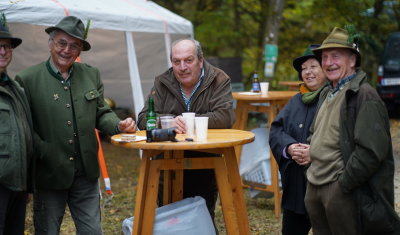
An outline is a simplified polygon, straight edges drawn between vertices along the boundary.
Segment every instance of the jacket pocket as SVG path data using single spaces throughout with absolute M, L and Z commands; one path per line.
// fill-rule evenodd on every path
M 398 220 L 398 218 L 393 209 L 383 200 L 379 196 L 379 195 L 372 191 L 369 185 L 364 185 L 357 190 L 357 194 L 360 216 L 360 220 L 363 232 L 367 234 L 377 234 L 389 232 L 393 231 Z
M 96 90 L 92 90 L 90 91 L 86 93 L 85 94 L 86 101 L 87 100 L 89 101 L 97 98 L 100 96 L 100 93 Z
M 2 104 L 0 104 L 0 158 L 8 158 L 10 154 L 11 138 L 11 120 L 10 107 Z

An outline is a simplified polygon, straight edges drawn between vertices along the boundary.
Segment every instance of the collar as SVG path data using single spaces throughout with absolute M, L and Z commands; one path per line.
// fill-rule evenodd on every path
M 62 80 L 60 81 L 63 82 L 65 80 L 69 85 L 70 83 L 70 81 L 73 70 L 73 66 L 71 66 L 68 72 L 67 80 L 63 78 L 61 73 L 58 69 L 53 63 L 51 57 L 49 59 L 49 64 L 52 71 L 56 74 L 57 74 L 57 75 L 56 79 L 57 78 L 59 81 L 61 77 Z
M 190 111 L 190 107 L 192 99 L 192 98 L 194 94 L 198 89 L 201 84 L 201 83 L 204 78 L 204 68 L 202 68 L 199 80 L 198 81 L 195 85 L 194 88 L 189 97 L 186 97 L 185 93 L 184 93 L 182 88 L 180 84 L 179 85 L 181 93 L 187 108 L 187 111 Z
M 334 88 L 333 89 L 332 82 L 329 83 L 330 90 L 331 92 L 330 96 L 332 97 L 336 96 L 337 93 L 344 88 L 344 86 L 352 80 L 356 75 L 356 73 L 352 74 L 339 80 L 339 81 L 336 87 Z

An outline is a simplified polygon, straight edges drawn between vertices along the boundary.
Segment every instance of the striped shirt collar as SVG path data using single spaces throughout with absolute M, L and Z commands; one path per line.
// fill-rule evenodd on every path
M 181 86 L 181 84 L 179 84 L 181 93 L 183 98 L 186 105 L 186 108 L 189 113 L 190 109 L 192 98 L 194 94 L 198 89 L 201 83 L 204 78 L 204 68 L 202 68 L 199 81 L 195 84 L 194 88 L 189 97 L 186 97 L 186 96 Z
M 346 84 L 348 84 L 351 80 L 352 79 L 356 76 L 356 73 L 350 75 L 339 80 L 339 81 L 336 87 L 334 89 L 331 81 L 329 84 L 330 90 L 330 95 L 329 93 L 330 98 L 332 98 L 336 96 L 338 92 L 344 88 Z

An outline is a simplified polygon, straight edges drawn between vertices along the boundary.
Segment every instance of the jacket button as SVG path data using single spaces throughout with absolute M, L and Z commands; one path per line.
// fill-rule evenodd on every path
M 67 88 L 69 87 L 65 86 L 62 88 L 66 91 L 69 89 Z
M 69 140 L 68 141 L 69 144 L 73 144 L 74 141 L 71 139 Z
M 70 104 L 66 104 L 66 108 L 70 108 L 72 106 Z
M 303 128 L 303 124 L 299 124 L 299 128 Z
M 69 160 L 72 161 L 74 160 L 74 157 L 69 157 Z
M 72 122 L 71 121 L 67 121 L 67 125 L 70 126 L 72 125 Z

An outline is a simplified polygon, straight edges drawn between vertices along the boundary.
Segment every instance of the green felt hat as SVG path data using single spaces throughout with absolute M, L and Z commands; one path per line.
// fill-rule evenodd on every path
M 0 24 L 0 39 L 10 39 L 12 48 L 16 48 L 18 46 L 22 43 L 22 39 L 15 37 L 13 37 L 9 30 L 9 29 L 6 23 L 6 18 L 4 14 L 5 13 L 1 13 Z
M 343 48 L 351 50 L 357 56 L 356 63 L 356 67 L 359 67 L 361 63 L 361 55 L 359 51 L 358 45 L 354 42 L 354 40 L 350 38 L 349 33 L 347 30 L 337 27 L 335 27 L 325 40 L 323 42 L 320 47 L 312 50 L 316 54 L 318 58 L 321 58 L 322 52 L 322 50 L 330 48 Z
M 78 18 L 74 16 L 66 16 L 55 26 L 47 28 L 44 30 L 49 34 L 55 30 L 61 30 L 73 37 L 81 40 L 83 44 L 83 51 L 87 51 L 90 50 L 91 46 L 86 40 L 87 28 L 85 31 L 85 27 L 82 21 Z
M 301 75 L 302 67 L 301 67 L 304 62 L 311 58 L 314 58 L 318 60 L 316 56 L 313 52 L 312 50 L 319 47 L 321 45 L 317 44 L 312 44 L 307 47 L 302 56 L 298 57 L 297 58 L 293 60 L 293 66 L 298 73 L 299 80 L 303 80 Z

